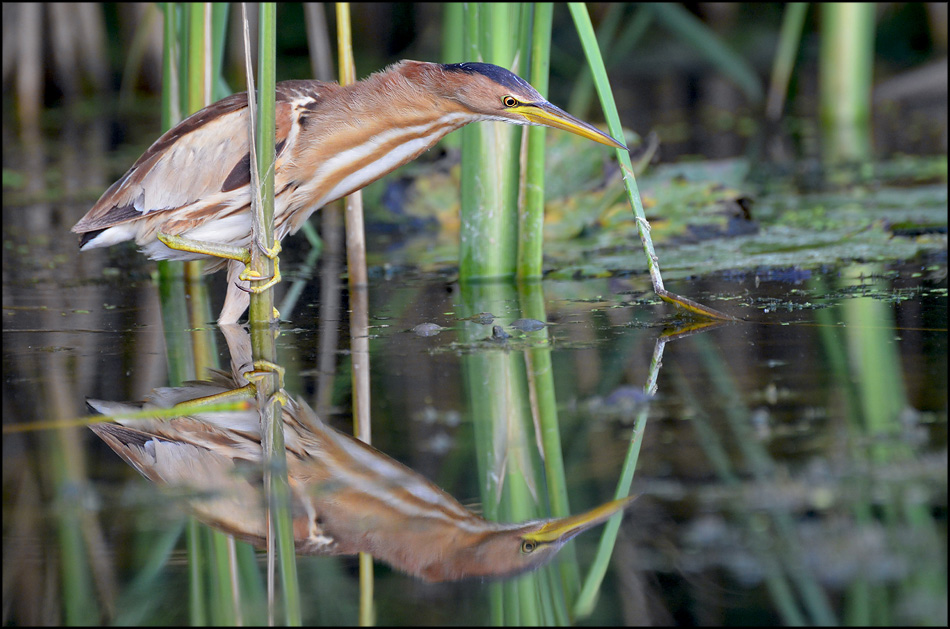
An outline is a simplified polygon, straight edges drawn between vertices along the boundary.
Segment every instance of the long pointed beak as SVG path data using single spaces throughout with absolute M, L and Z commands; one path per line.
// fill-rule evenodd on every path
M 595 127 L 575 117 L 546 101 L 525 104 L 509 109 L 509 112 L 519 114 L 532 123 L 565 130 L 608 146 L 628 150 L 625 145 L 612 137 L 602 132 Z
M 535 531 L 522 534 L 522 538 L 540 543 L 565 542 L 577 535 L 595 526 L 604 522 L 621 511 L 633 502 L 637 496 L 630 496 L 606 503 L 584 513 L 560 519 L 548 521 Z

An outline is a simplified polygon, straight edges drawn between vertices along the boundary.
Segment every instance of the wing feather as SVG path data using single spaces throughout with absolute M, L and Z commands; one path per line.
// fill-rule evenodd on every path
M 93 207 L 71 230 L 78 233 L 99 230 L 145 216 L 149 213 L 181 207 L 219 189 L 227 171 L 221 174 L 215 186 L 213 177 L 223 169 L 231 170 L 247 150 L 246 93 L 239 93 L 228 97 L 190 116 L 161 136 L 135 163 L 126 173 L 107 190 Z
M 247 136 L 247 94 L 243 92 L 228 97 L 211 105 L 187 118 L 160 137 L 119 180 L 106 191 L 93 207 L 71 230 L 77 233 L 99 231 L 160 212 L 179 209 L 227 192 L 233 192 L 238 196 L 249 184 L 249 152 Z M 286 81 L 277 85 L 277 156 L 295 139 L 294 121 L 299 111 L 337 86 L 315 81 Z

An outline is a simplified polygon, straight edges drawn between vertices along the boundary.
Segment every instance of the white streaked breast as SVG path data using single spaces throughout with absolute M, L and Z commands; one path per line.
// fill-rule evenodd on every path
M 318 184 L 338 170 L 354 162 L 358 162 L 374 152 L 382 145 L 398 142 L 393 149 L 378 159 L 345 177 L 315 205 L 319 207 L 359 189 L 398 167 L 413 156 L 429 148 L 448 133 L 466 123 L 472 117 L 468 114 L 455 113 L 446 115 L 433 122 L 412 127 L 391 130 L 377 135 L 356 147 L 343 151 L 325 162 L 317 172 L 314 181 Z

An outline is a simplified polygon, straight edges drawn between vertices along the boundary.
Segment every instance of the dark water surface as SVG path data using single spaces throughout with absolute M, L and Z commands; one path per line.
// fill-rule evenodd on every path
M 667 288 L 746 320 L 691 331 L 652 295 L 643 276 L 547 281 L 533 289 L 500 283 L 461 288 L 448 273 L 378 272 L 370 287 L 373 445 L 437 483 L 463 503 L 490 515 L 508 497 L 514 467 L 543 470 L 528 486 L 546 516 L 548 484 L 531 415 L 536 406 L 525 368 L 549 359 L 567 498 L 574 513 L 613 498 L 632 438 L 643 437 L 631 493 L 641 495 L 623 520 L 596 606 L 580 623 L 942 623 L 946 622 L 947 445 L 947 285 L 945 256 L 898 264 L 843 264 L 810 270 L 777 268 L 717 274 L 669 283 Z M 63 609 L 84 609 L 69 597 L 107 597 L 119 621 L 187 623 L 187 569 L 183 538 L 186 509 L 132 470 L 90 431 L 80 427 L 4 435 L 4 571 L 11 593 L 7 622 L 63 622 Z M 4 256 L 4 425 L 61 420 L 86 415 L 85 398 L 136 401 L 166 384 L 165 347 L 151 265 L 132 252 L 97 252 L 75 258 L 72 238 L 65 236 L 43 257 Z M 332 333 L 320 336 L 319 279 L 314 278 L 289 312 L 278 341 L 289 392 L 308 401 L 341 430 L 350 430 L 348 335 L 344 309 L 327 317 Z M 480 624 L 503 621 L 517 598 L 518 585 L 488 582 L 427 584 L 376 565 L 376 613 L 379 624 Z M 354 623 L 359 598 L 355 558 L 299 558 L 305 623 Z M 585 579 L 603 528 L 579 536 L 564 553 Z M 484 427 L 485 407 L 501 408 L 511 424 Z M 86 614 L 72 617 L 96 623 L 98 607 L 87 600 Z M 210 325 L 224 365 L 228 364 L 223 337 Z M 540 318 L 550 325 L 537 330 L 515 320 Z M 210 281 L 216 296 L 224 285 L 221 273 Z M 643 394 L 649 379 L 657 378 L 654 397 Z

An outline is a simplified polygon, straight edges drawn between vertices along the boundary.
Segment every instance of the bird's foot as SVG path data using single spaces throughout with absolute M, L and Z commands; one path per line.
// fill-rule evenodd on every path
M 280 242 L 276 242 L 272 248 L 261 247 L 262 254 L 274 261 L 274 272 L 272 276 L 266 277 L 253 270 L 248 265 L 240 275 L 239 279 L 252 282 L 265 282 L 263 284 L 246 288 L 240 287 L 247 292 L 260 293 L 275 285 L 281 281 L 278 256 L 281 250 Z M 249 258 L 244 264 L 249 265 Z
M 257 360 L 253 362 L 254 369 L 246 372 L 242 373 L 243 378 L 252 384 L 258 382 L 269 375 L 274 374 L 278 375 L 278 391 L 282 391 L 284 387 L 284 377 L 286 370 L 281 366 L 268 360 Z

